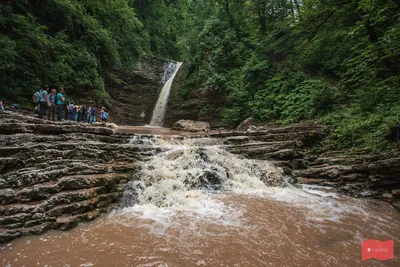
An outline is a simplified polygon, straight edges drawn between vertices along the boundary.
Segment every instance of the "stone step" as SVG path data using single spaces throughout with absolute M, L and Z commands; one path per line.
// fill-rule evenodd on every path
M 21 133 L 23 134 L 5 135 L 0 135 L 0 143 L 4 146 L 24 146 L 28 143 L 34 143 L 32 144 L 41 143 L 69 142 L 83 142 L 94 141 L 106 143 L 128 143 L 132 139 L 134 135 L 112 134 L 114 135 L 106 136 L 98 135 L 86 133 L 74 133 L 55 135 L 34 134 L 30 133 Z
M 91 211 L 84 213 L 72 216 L 66 216 L 57 218 L 57 223 L 58 223 L 61 230 L 68 230 L 77 226 L 80 222 L 84 222 L 91 221 L 95 219 L 100 216 L 101 212 L 100 209 L 96 209 Z
M 0 216 L 8 216 L 20 213 L 42 213 L 52 208 L 57 205 L 61 205 L 84 200 L 95 197 L 99 195 L 108 193 L 115 190 L 116 191 L 120 190 L 120 188 L 111 189 L 103 186 L 98 187 L 88 188 L 83 189 L 64 191 L 59 192 L 52 195 L 47 198 L 37 201 L 9 204 L 0 206 Z
M 38 235 L 49 230 L 56 229 L 60 226 L 59 225 L 56 221 L 48 221 L 50 222 L 45 222 L 38 225 L 36 225 L 29 227 L 23 227 L 15 229 L 10 229 L 0 228 L 0 243 L 9 241 L 10 240 L 14 239 L 21 236 L 33 234 Z
M 70 133 L 76 132 L 85 133 L 90 133 L 92 134 L 109 136 L 114 134 L 114 130 L 110 128 L 87 125 L 82 125 L 78 124 L 74 125 L 62 124 L 64 123 L 58 124 L 47 124 L 39 123 L 41 124 L 25 123 L 6 123 L 0 122 L 0 134 L 8 134 L 29 133 L 33 133 L 50 134 L 54 135 Z
M 118 184 L 120 180 L 125 180 L 131 178 L 127 174 L 119 173 L 103 173 L 99 174 L 66 176 L 61 177 L 56 180 L 41 183 L 15 190 L 10 188 L 4 189 L 0 189 L 0 203 L 1 205 L 17 203 L 27 203 L 46 199 L 50 196 L 59 192 L 69 190 L 76 190 L 101 186 L 110 187 Z
M 343 175 L 350 174 L 354 172 L 354 170 L 352 166 L 339 165 L 333 165 L 331 166 L 325 166 L 317 168 L 312 167 L 302 170 L 293 170 L 292 174 L 296 177 L 307 178 L 311 178 L 326 179 L 330 180 L 338 178 Z
M 112 203 L 120 199 L 122 192 L 111 192 L 113 193 L 104 194 L 81 201 L 74 202 L 67 204 L 54 206 L 52 209 L 44 212 L 35 212 L 34 210 L 29 213 L 20 213 L 8 216 L 4 216 L 0 217 L 0 243 L 8 238 L 13 238 L 16 236 L 35 233 L 29 229 L 37 229 L 37 226 L 50 223 L 56 223 L 53 229 L 57 228 L 66 224 L 67 222 L 69 226 L 72 221 L 77 222 L 81 221 L 85 219 L 95 218 L 98 214 Z

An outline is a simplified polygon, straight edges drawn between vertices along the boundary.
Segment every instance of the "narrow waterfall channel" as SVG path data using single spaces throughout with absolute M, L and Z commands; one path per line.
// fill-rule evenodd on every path
M 400 231 L 400 216 L 389 204 L 352 198 L 335 193 L 328 187 L 310 186 L 293 186 L 281 175 L 281 171 L 267 161 L 245 159 L 225 151 L 223 143 L 217 139 L 200 138 L 194 139 L 172 139 L 142 136 L 131 140 L 130 145 L 138 149 L 152 147 L 158 152 L 141 164 L 140 169 L 126 186 L 122 201 L 112 212 L 88 224 L 83 224 L 67 232 L 50 231 L 40 236 L 27 236 L 0 246 L 1 266 L 136 266 L 140 267 L 177 266 L 375 266 L 400 266 L 400 257 L 388 261 L 361 261 L 361 241 L 374 238 L 381 240 L 395 239 L 395 252 L 398 247 Z
M 150 122 L 150 126 L 155 126 L 162 127 L 163 125 L 169 97 L 173 81 L 182 64 L 181 62 L 170 62 L 165 69 L 161 84 L 163 84 L 163 87 L 159 95 L 157 102 L 153 111 L 153 114 Z

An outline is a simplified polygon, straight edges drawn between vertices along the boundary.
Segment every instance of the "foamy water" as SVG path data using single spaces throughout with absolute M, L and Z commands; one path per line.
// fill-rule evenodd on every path
M 400 221 L 399 213 L 386 203 L 369 200 L 355 199 L 337 194 L 329 187 L 309 186 L 296 187 L 286 183 L 279 170 L 267 162 L 248 160 L 230 154 L 223 150 L 213 140 L 169 140 L 150 138 L 144 141 L 137 138 L 130 142 L 136 144 L 158 146 L 164 150 L 145 163 L 127 187 L 120 208 L 89 224 L 85 224 L 67 232 L 51 231 L 40 237 L 25 237 L 0 247 L 1 262 L 3 266 L 194 266 L 400 266 L 400 260 L 398 255 L 392 260 L 382 262 L 375 260 L 361 261 L 361 242 L 368 239 L 395 240 L 395 254 L 399 251 Z

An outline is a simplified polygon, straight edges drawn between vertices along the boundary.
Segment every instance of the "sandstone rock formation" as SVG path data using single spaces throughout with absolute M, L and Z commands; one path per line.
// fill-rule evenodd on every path
M 138 172 L 141 162 L 148 161 L 151 156 L 168 149 L 161 146 L 153 146 L 154 137 L 151 133 L 140 135 L 115 127 L 104 127 L 100 124 L 94 125 L 80 124 L 73 122 L 56 123 L 40 120 L 23 113 L 7 112 L 0 112 L 0 242 L 5 242 L 17 237 L 29 234 L 39 234 L 50 229 L 68 229 L 75 226 L 82 221 L 92 220 L 112 207 L 113 203 L 119 203 L 126 185 Z M 262 127 L 254 131 L 200 132 L 193 135 L 188 134 L 186 138 L 209 137 L 195 140 L 198 144 L 207 143 L 218 144 L 229 152 L 251 159 L 266 160 L 282 168 L 286 175 L 299 183 L 320 185 L 334 187 L 340 192 L 357 197 L 371 197 L 384 200 L 391 203 L 400 210 L 400 155 L 395 153 L 388 155 L 347 155 L 340 151 L 317 152 L 313 149 L 324 138 L 323 129 L 318 125 L 305 125 L 299 124 L 285 127 Z M 182 121 L 177 124 L 178 129 L 209 131 L 208 123 Z M 176 153 L 170 153 L 170 161 L 180 156 Z M 173 140 L 180 140 L 184 137 L 172 135 Z M 213 179 L 212 173 L 208 173 L 207 181 Z
M 380 154 L 374 154 L 348 155 L 341 151 L 334 151 L 318 152 L 313 149 L 324 137 L 322 126 L 298 124 L 284 127 L 260 127 L 255 131 L 247 131 L 252 125 L 246 125 L 246 131 L 238 131 L 209 134 L 215 138 L 222 138 L 226 139 L 224 148 L 232 153 L 242 155 L 246 158 L 268 160 L 283 168 L 287 175 L 297 180 L 297 183 L 312 184 L 335 187 L 339 192 L 357 197 L 371 197 L 387 201 L 400 210 L 400 153 Z
M 186 120 L 180 120 L 176 122 L 175 122 L 173 126 L 173 129 L 176 130 L 192 132 L 206 132 L 210 131 L 210 124 L 207 122 L 198 121 Z
M 116 133 L 111 128 L 80 125 L 72 122 L 58 123 L 43 121 L 24 115 L 22 120 L 20 113 L 0 113 L 0 242 L 4 242 L 26 234 L 39 234 L 49 229 L 69 229 L 81 221 L 92 220 L 108 209 L 110 205 L 120 199 L 125 184 L 137 167 L 138 159 L 142 160 L 152 154 L 152 150 L 129 144 L 132 135 Z

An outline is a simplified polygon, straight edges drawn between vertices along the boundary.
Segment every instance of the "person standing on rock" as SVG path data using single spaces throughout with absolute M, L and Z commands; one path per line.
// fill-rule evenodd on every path
M 52 121 L 55 121 L 56 109 L 57 109 L 56 104 L 56 98 L 57 94 L 56 89 L 52 89 L 51 92 L 51 94 L 49 96 L 49 101 L 51 105 L 49 111 L 47 115 L 48 120 L 50 120 L 50 116 L 52 119 Z
M 86 106 L 84 103 L 81 107 L 81 120 L 82 122 L 86 122 L 87 120 L 86 121 L 87 116 L 86 115 L 86 109 L 87 111 Z
M 107 123 L 108 113 L 106 109 L 105 108 L 101 110 L 103 110 L 103 111 L 101 115 L 102 122 Z
M 68 120 L 74 120 L 74 115 L 75 107 L 73 103 L 71 101 L 68 105 Z
M 39 96 L 40 96 L 39 103 L 39 118 L 42 119 L 43 119 L 45 113 L 46 105 L 46 103 L 48 107 L 51 107 L 51 105 L 49 101 L 48 94 L 49 87 L 47 86 L 46 85 L 42 91 L 41 89 Z
M 64 99 L 63 92 L 64 92 L 63 88 L 60 88 L 59 93 L 57 95 L 56 99 L 57 107 L 58 117 L 58 121 L 62 121 L 63 116 L 63 112 L 65 97 Z
M 94 104 L 93 104 L 90 110 L 90 122 L 88 123 L 96 122 L 96 108 Z
M 0 111 L 5 111 L 5 110 L 2 100 L 0 100 Z

